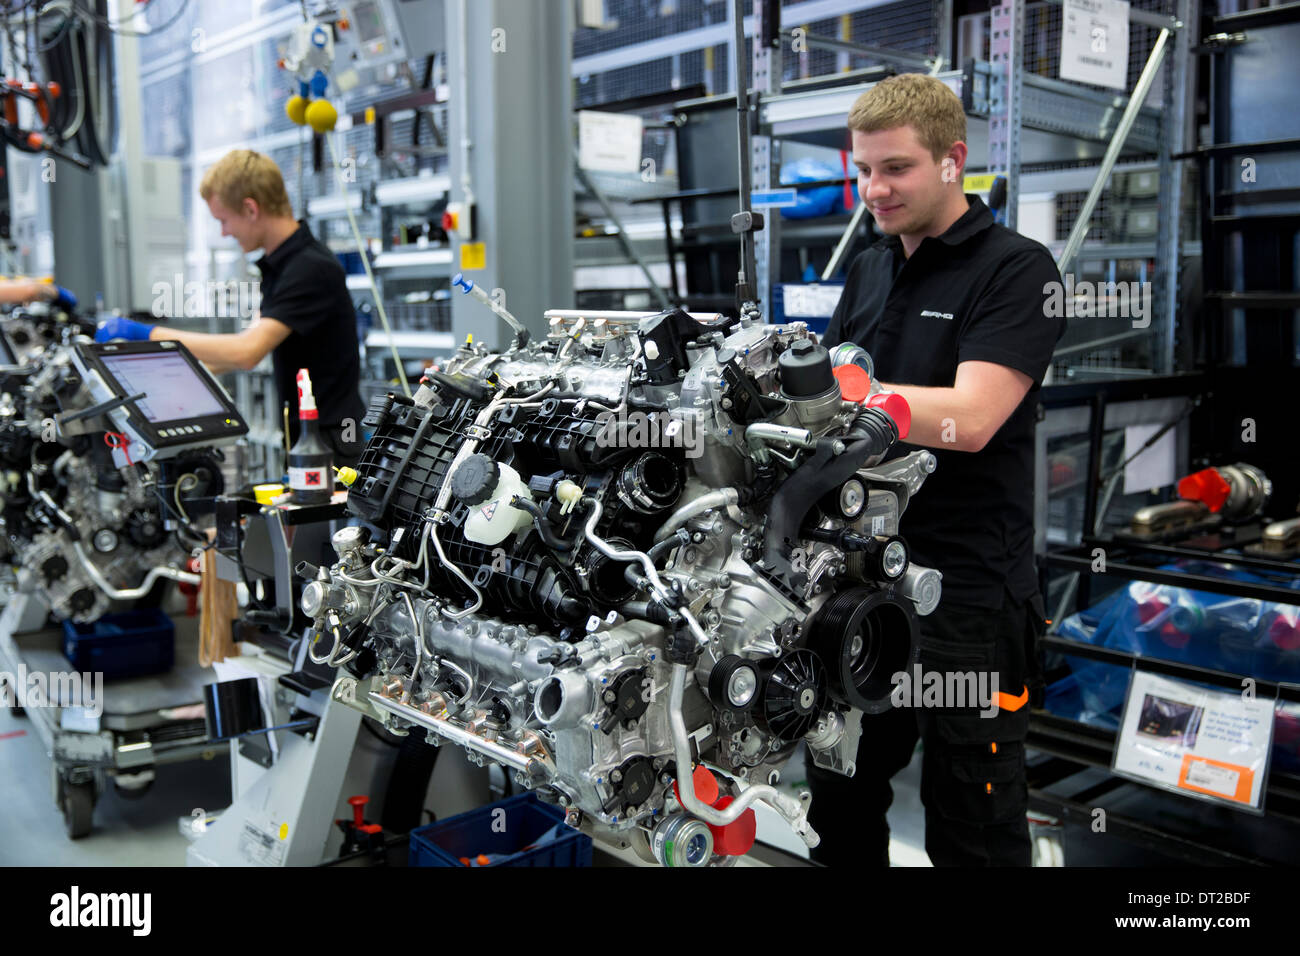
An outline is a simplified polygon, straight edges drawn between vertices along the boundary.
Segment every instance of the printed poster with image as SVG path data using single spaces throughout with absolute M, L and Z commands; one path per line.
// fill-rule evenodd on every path
M 1253 699 L 1230 691 L 1218 691 L 1136 670 L 1131 680 L 1112 765 L 1114 773 L 1191 796 L 1261 813 L 1274 720 L 1274 701 Z

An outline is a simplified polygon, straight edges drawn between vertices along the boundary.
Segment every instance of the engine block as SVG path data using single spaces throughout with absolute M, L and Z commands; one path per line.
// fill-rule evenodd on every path
M 906 402 L 871 382 L 869 356 L 853 347 L 828 354 L 801 323 L 765 325 L 671 312 L 650 316 L 559 317 L 546 339 L 498 352 L 468 346 L 424 378 L 412 399 L 391 393 L 372 402 L 365 425 L 374 430 L 350 487 L 349 508 L 361 521 L 334 534 L 337 561 L 306 587 L 301 606 L 314 623 L 312 657 L 348 671 L 334 686 L 335 697 L 372 715 L 396 732 L 422 731 L 431 744 L 463 747 L 474 762 L 496 762 L 512 770 L 517 783 L 566 808 L 570 823 L 668 865 L 724 864 L 743 851 L 755 800 L 772 806 L 810 846 L 819 839 L 806 822 L 807 798 L 777 788 L 781 768 L 801 741 L 817 764 L 851 775 L 864 713 L 888 708 L 893 675 L 915 661 L 916 619 L 939 602 L 939 574 L 910 563 L 898 521 L 936 463 L 930 452 L 897 447 L 910 425 Z

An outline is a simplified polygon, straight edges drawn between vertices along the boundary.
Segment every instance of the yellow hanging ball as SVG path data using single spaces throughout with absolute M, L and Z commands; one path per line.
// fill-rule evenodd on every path
M 310 102 L 306 110 L 306 121 L 316 133 L 323 133 L 333 130 L 338 117 L 337 111 L 333 105 L 326 100 L 321 99 Z
M 292 95 L 286 102 L 285 107 L 286 113 L 292 122 L 298 125 L 305 125 L 306 121 L 306 113 L 308 106 L 308 101 L 303 97 L 299 95 Z

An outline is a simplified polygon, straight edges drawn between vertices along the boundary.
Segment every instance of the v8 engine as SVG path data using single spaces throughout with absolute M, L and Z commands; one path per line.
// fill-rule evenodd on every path
M 86 622 L 146 597 L 160 577 L 197 583 L 198 576 L 183 570 L 191 548 L 207 540 L 184 540 L 179 536 L 177 514 L 184 515 L 186 500 L 221 493 L 221 465 L 209 450 L 197 450 L 168 461 L 117 467 L 112 459 L 112 428 L 94 410 L 72 356 L 76 346 L 90 343 L 94 324 L 39 314 L 14 313 L 0 321 L 13 353 L 22 355 L 22 364 L 6 367 L 0 377 L 0 554 L 16 565 L 20 590 L 41 595 L 55 618 Z
M 431 743 L 465 748 L 471 760 L 509 767 L 519 784 L 566 808 L 571 824 L 667 865 L 709 865 L 731 861 L 752 843 L 755 801 L 773 807 L 810 846 L 819 840 L 807 823 L 807 798 L 778 789 L 780 770 L 801 741 L 817 764 L 851 775 L 864 713 L 888 708 L 892 676 L 915 660 L 916 620 L 939 602 L 939 573 L 910 563 L 898 520 L 936 462 L 924 449 L 899 454 L 911 420 L 905 400 L 871 382 L 869 356 L 852 346 L 827 353 L 801 323 L 770 325 L 669 311 L 658 315 L 553 313 L 548 339 L 530 343 L 523 332 L 506 353 L 468 346 L 423 379 L 412 399 L 391 393 L 372 402 L 365 424 L 374 430 L 350 487 L 349 508 L 363 523 L 335 533 L 336 564 L 315 571 L 301 604 L 314 623 L 313 658 L 346 668 L 333 693 L 401 733 L 419 729 Z

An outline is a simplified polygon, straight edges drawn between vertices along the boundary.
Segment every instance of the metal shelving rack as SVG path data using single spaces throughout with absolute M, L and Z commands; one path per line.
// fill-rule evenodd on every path
M 931 12 L 938 22 L 928 54 L 916 51 L 917 36 L 907 38 L 908 50 L 866 46 L 824 35 L 830 21 L 800 33 L 822 60 L 834 56 L 841 71 L 862 60 L 886 66 L 781 81 L 787 63 L 799 63 L 801 75 L 811 53 L 791 53 L 795 31 L 782 28 L 836 11 L 860 31 L 898 6 L 877 3 L 843 4 L 776 3 L 757 0 L 747 21 L 753 79 L 750 84 L 755 131 L 751 172 L 755 190 L 777 185 L 784 144 L 796 142 L 843 150 L 847 142 L 843 121 L 856 96 L 896 70 L 921 70 L 937 76 L 962 97 L 970 118 L 971 172 L 979 172 L 987 147 L 997 171 L 1010 172 L 1008 217 L 1014 227 L 1017 193 L 1059 192 L 1061 188 L 1100 193 L 1111 173 L 1156 172 L 1161 186 L 1155 240 L 1082 242 L 1086 215 L 1070 252 L 1078 263 L 1102 264 L 1113 278 L 1119 263 L 1145 282 L 1154 267 L 1155 297 L 1163 320 L 1153 330 L 1131 331 L 1122 339 L 1078 333 L 1095 341 L 1071 343 L 1059 362 L 1098 373 L 1097 362 L 1129 341 L 1157 338 L 1147 367 L 1114 370 L 1119 376 L 1161 373 L 1173 370 L 1177 266 L 1185 252 L 1179 213 L 1182 176 L 1163 143 L 1182 143 L 1185 135 L 1188 46 L 1184 24 L 1194 19 L 1197 0 L 1137 0 L 1148 5 L 1159 2 L 1165 12 L 1130 9 L 1134 55 L 1145 53 L 1152 35 L 1165 30 L 1145 72 L 1152 83 L 1162 61 L 1164 81 L 1160 108 L 1138 104 L 1126 112 L 1130 97 L 1029 72 L 1033 55 L 1021 42 L 1029 11 L 1040 25 L 1052 2 L 1013 0 L 999 8 L 990 51 L 954 67 L 951 47 L 952 3 L 932 2 Z M 757 235 L 759 284 L 765 303 L 772 307 L 771 281 L 781 254 L 781 233 L 798 243 L 807 224 L 786 222 L 772 209 L 765 229 Z M 575 75 L 602 65 L 617 53 L 644 59 L 673 39 L 668 37 L 575 59 Z M 629 237 L 639 256 L 658 263 L 678 245 L 671 215 L 662 247 L 654 236 Z M 710 42 L 715 65 L 729 38 L 720 24 L 681 35 L 681 43 Z M 697 108 L 725 108 L 726 95 L 678 100 L 676 123 Z M 845 251 L 862 228 L 860 215 L 843 236 Z M 678 195 L 654 198 L 689 201 L 702 194 L 687 188 Z M 693 238 L 708 245 L 712 232 L 688 229 Z M 594 260 L 608 261 L 607 240 Z M 1142 61 L 1129 60 L 1133 76 Z
M 1084 530 L 1075 543 L 1048 550 L 1040 567 L 1044 595 L 1049 570 L 1078 574 L 1077 609 L 1091 606 L 1097 579 L 1122 582 L 1143 581 L 1217 594 L 1288 604 L 1297 602 L 1297 591 L 1284 585 L 1238 581 L 1189 569 L 1171 570 L 1165 564 L 1189 560 L 1220 567 L 1228 566 L 1274 577 L 1300 577 L 1300 562 L 1272 556 L 1231 553 L 1259 540 L 1264 521 L 1258 518 L 1238 525 L 1170 533 L 1146 538 L 1101 530 L 1096 516 L 1108 508 L 1102 496 L 1102 449 L 1109 406 L 1172 397 L 1209 395 L 1215 387 L 1212 377 L 1199 373 L 1138 381 L 1085 383 L 1044 389 L 1043 404 L 1050 410 L 1082 409 L 1087 415 L 1088 450 L 1084 481 L 1085 499 L 1079 523 Z M 1106 807 L 1107 833 L 1125 842 L 1187 862 L 1236 865 L 1287 862 L 1281 842 L 1270 853 L 1226 844 L 1221 834 L 1197 833 L 1169 822 L 1152 823 L 1142 815 L 1122 809 L 1137 783 L 1107 773 L 1098 780 L 1094 771 L 1110 771 L 1117 733 L 1105 727 L 1042 710 L 1033 710 L 1027 745 L 1047 758 L 1030 763 L 1030 809 L 1088 826 L 1097 807 Z M 1244 677 L 1252 678 L 1258 699 L 1300 704 L 1300 685 L 1250 674 L 1240 674 L 1076 640 L 1053 631 L 1040 642 L 1046 653 L 1150 672 L 1241 693 Z M 1300 776 L 1273 768 L 1266 783 L 1263 827 L 1281 824 L 1293 840 L 1300 837 Z M 1104 569 L 1096 569 L 1096 548 L 1105 549 Z M 1152 789 L 1152 799 L 1176 799 Z M 1069 608 L 1057 607 L 1054 620 Z M 1192 807 L 1187 797 L 1178 804 Z
M 1286 261 L 1286 253 L 1294 247 L 1300 213 L 1300 126 L 1292 119 L 1291 98 L 1295 95 L 1279 61 L 1300 37 L 1300 4 L 1293 3 L 1217 17 L 1201 50 L 1209 61 L 1212 141 L 1178 157 L 1197 161 L 1202 187 L 1201 229 L 1205 238 L 1204 276 L 1207 317 L 1204 353 L 1208 363 L 1240 364 L 1233 338 L 1240 338 L 1248 362 L 1292 365 L 1300 348 L 1296 316 L 1300 303 L 1300 281 L 1296 263 Z M 1246 111 L 1244 97 L 1261 100 L 1257 110 Z
M 1155 259 L 1154 296 L 1161 318 L 1153 372 L 1169 374 L 1174 368 L 1178 268 L 1182 257 L 1180 218 L 1182 176 L 1173 156 L 1180 151 L 1184 136 L 1189 50 L 1186 27 L 1196 0 L 1173 0 L 1174 17 L 1132 8 L 1129 22 L 1161 29 L 1142 77 L 1152 84 L 1162 63 L 1166 65 L 1160 110 L 1130 99 L 1019 69 L 1026 0 L 1014 0 L 994 9 L 990 61 L 973 60 L 960 69 L 932 72 L 960 97 L 972 122 L 969 134 L 977 172 L 980 140 L 988 142 L 988 171 L 1008 174 L 1007 223 L 1014 229 L 1018 197 L 1027 167 L 1059 162 L 1065 155 L 1098 162 L 1089 193 L 1092 198 L 1078 218 L 1061 265 L 1066 272 L 1078 260 L 1134 258 Z M 824 78 L 808 84 L 817 88 L 802 90 L 799 83 L 788 84 L 779 92 L 759 87 L 757 95 L 758 127 L 769 147 L 755 149 L 755 189 L 774 182 L 780 140 L 796 140 L 843 149 L 845 140 L 844 119 L 856 97 L 876 83 L 847 74 L 829 86 Z M 1155 154 L 1161 195 L 1156 242 L 1129 249 L 1093 249 L 1083 244 L 1091 209 L 1122 157 L 1140 158 Z M 777 236 L 760 234 L 760 278 L 764 301 L 771 302 L 770 286 L 761 260 L 773 261 L 779 247 Z

